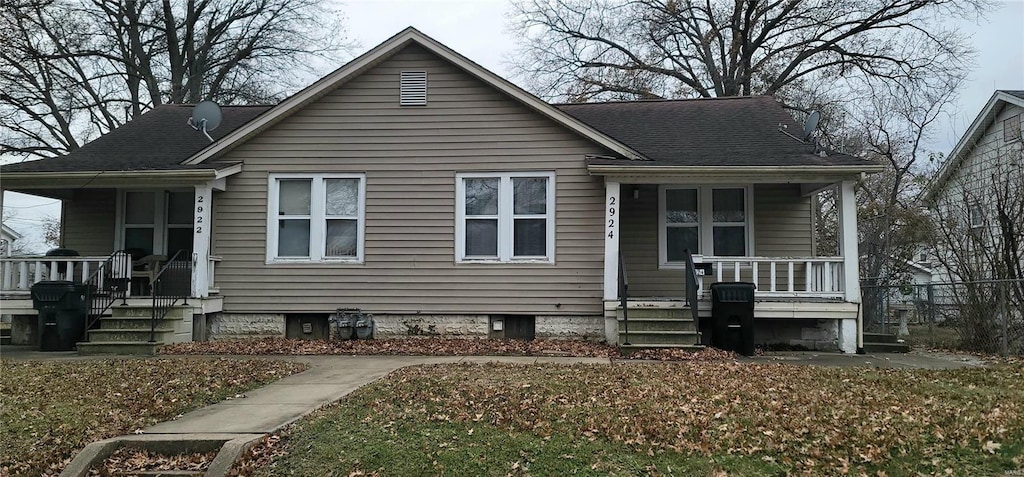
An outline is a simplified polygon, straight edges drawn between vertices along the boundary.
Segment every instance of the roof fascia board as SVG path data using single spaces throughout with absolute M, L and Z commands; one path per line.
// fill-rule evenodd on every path
M 865 173 L 876 173 L 884 170 L 886 166 L 880 165 L 836 166 L 642 166 L 620 165 L 588 165 L 588 171 L 593 175 L 632 175 L 665 176 L 681 175 L 700 176 L 735 177 L 746 176 L 776 176 L 769 179 L 787 178 L 794 176 L 837 177 L 843 177 Z
M 87 171 L 65 172 L 11 172 L 3 174 L 4 190 L 32 189 L 91 188 L 136 185 L 175 185 L 190 184 L 215 179 L 218 171 L 211 169 L 198 169 L 196 170 L 156 170 L 134 171 Z
M 413 28 L 409 27 L 367 52 L 280 103 L 248 123 L 228 134 L 182 163 L 186 165 L 194 165 L 221 154 L 238 145 L 327 93 L 367 68 L 397 52 L 409 43 L 414 41 L 422 46 L 538 112 L 593 141 L 630 159 L 645 159 L 642 154 L 591 127 L 527 92 Z
M 1013 104 L 1024 108 L 1024 99 L 997 90 L 975 118 L 973 122 L 948 155 L 935 180 L 928 188 L 924 197 L 926 201 L 931 202 L 943 187 L 954 171 L 958 169 L 970 149 L 977 141 L 979 136 L 994 123 L 994 115 L 990 121 L 989 116 L 1000 102 Z

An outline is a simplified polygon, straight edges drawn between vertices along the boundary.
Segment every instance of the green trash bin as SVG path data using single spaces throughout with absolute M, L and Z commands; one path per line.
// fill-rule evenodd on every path
M 87 286 L 67 281 L 42 281 L 32 286 L 31 291 L 34 309 L 38 311 L 38 328 L 41 351 L 73 351 L 77 342 L 84 336 L 88 307 L 86 296 Z

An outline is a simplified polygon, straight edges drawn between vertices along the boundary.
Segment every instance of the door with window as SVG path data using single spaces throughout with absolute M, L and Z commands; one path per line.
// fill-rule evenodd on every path
M 142 190 L 138 191 L 121 191 L 121 231 L 119 248 L 128 251 L 135 258 L 151 255 L 163 255 L 169 258 L 180 251 L 184 255 L 191 254 L 193 246 L 192 212 L 194 203 L 194 190 Z

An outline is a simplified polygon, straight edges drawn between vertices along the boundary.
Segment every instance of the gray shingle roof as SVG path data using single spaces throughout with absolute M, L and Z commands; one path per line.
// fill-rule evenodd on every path
M 640 152 L 652 161 L 629 161 L 629 166 L 800 166 L 871 165 L 869 161 L 846 155 L 833 153 L 824 158 L 812 153 L 813 146 L 801 143 L 778 131 L 779 124 L 788 125 L 788 132 L 799 137 L 802 127 L 770 96 L 754 96 L 704 99 L 638 101 L 599 103 L 561 104 L 556 107 Z M 627 165 L 622 159 L 589 159 L 588 164 L 608 164 Z
M 0 168 L 0 172 L 56 172 L 165 170 L 209 168 L 213 165 L 183 166 L 179 164 L 209 145 L 210 141 L 200 132 L 194 130 L 186 123 L 192 112 L 192 105 L 161 105 L 118 128 L 86 144 L 65 156 L 5 165 Z M 214 140 L 219 139 L 272 107 L 270 106 L 222 106 L 223 120 L 220 126 L 208 133 Z
M 1024 99 L 1024 90 L 999 90 L 1001 91 L 1019 98 Z

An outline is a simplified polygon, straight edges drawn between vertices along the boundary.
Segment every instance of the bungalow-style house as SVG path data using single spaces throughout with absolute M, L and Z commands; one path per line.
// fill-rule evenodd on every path
M 949 270 L 940 263 L 936 268 L 939 281 L 975 281 L 989 279 L 1024 278 L 1024 242 L 1020 239 L 1024 229 L 1024 150 L 1021 130 L 1024 123 L 1024 91 L 997 90 L 992 96 L 946 159 L 926 192 L 925 201 L 937 220 L 940 238 L 935 252 L 941 262 L 956 263 L 957 270 Z M 1007 261 L 1007 255 L 1016 256 L 1018 264 L 1014 271 Z
M 625 342 L 623 311 L 628 313 L 632 346 L 694 346 L 711 315 L 711 282 L 756 282 L 756 340 L 854 352 L 858 345 L 859 296 L 854 185 L 862 174 L 880 169 L 864 160 L 839 154 L 821 154 L 781 130 L 800 130 L 788 112 L 768 97 L 550 105 L 410 27 L 275 106 L 223 107 L 224 124 L 210 132 L 213 143 L 187 125 L 190 106 L 160 106 L 64 157 L 3 166 L 3 188 L 64 200 L 62 246 L 81 253 L 65 271 L 73 280 L 88 280 L 118 250 L 132 254 L 131 284 L 107 314 L 149 316 L 151 283 L 166 266 L 189 270 L 188 292 L 173 306 L 182 313 L 155 341 L 254 336 L 302 336 L 322 328 L 337 308 L 356 308 L 375 317 L 374 336 L 562 337 Z M 813 251 L 812 195 L 828 187 L 839 190 L 842 256 L 818 258 Z M 31 315 L 30 301 L 16 298 L 56 269 L 43 259 L 3 262 L 5 305 Z M 78 350 L 97 349 L 126 325 L 110 318 Z

